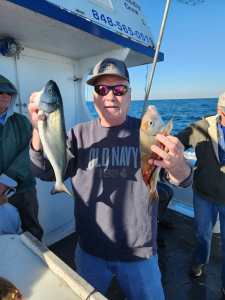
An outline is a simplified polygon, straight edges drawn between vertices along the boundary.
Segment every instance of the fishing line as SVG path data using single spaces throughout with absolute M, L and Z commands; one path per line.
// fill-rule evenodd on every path
M 162 39 L 163 37 L 165 27 L 170 5 L 172 0 L 167 0 L 163 15 L 162 23 L 161 24 L 160 31 L 157 43 L 153 60 L 152 68 L 151 69 L 148 73 L 147 78 L 147 82 L 144 100 L 142 115 L 143 116 L 147 106 L 147 101 L 149 97 L 151 89 L 153 79 L 155 71 L 157 61 Z

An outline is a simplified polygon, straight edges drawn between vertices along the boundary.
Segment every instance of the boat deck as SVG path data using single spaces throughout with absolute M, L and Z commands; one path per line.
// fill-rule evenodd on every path
M 213 235 L 212 251 L 210 260 L 206 274 L 200 279 L 194 280 L 189 277 L 189 270 L 191 262 L 191 256 L 194 246 L 193 219 L 182 215 L 169 209 L 168 211 L 168 216 L 173 223 L 175 228 L 173 229 L 160 229 L 160 235 L 165 241 L 166 247 L 159 248 L 159 260 L 162 273 L 164 290 L 165 290 L 166 300 L 222 300 L 221 289 L 221 277 L 220 279 L 221 269 L 220 239 L 218 234 Z M 51 246 L 50 249 L 62 259 L 66 263 L 73 267 L 73 255 L 76 239 L 76 235 L 74 234 Z M 112 300 L 123 300 L 124 298 L 122 293 L 115 280 L 113 281 L 108 293 L 108 298 Z

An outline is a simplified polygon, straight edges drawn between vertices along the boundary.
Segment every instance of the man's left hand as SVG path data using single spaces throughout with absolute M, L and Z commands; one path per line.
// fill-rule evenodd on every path
M 171 135 L 165 136 L 159 133 L 156 137 L 157 141 L 164 146 L 163 149 L 160 146 L 154 145 L 151 146 L 151 150 L 158 155 L 162 159 L 156 160 L 150 159 L 149 162 L 157 166 L 164 168 L 168 173 L 171 183 L 178 185 L 183 181 L 189 176 L 191 172 L 191 168 L 186 161 L 184 157 L 184 148 L 183 144 L 179 140 L 179 139 Z

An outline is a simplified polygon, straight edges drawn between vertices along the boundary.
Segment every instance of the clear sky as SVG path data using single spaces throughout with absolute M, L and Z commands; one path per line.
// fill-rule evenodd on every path
M 157 64 L 151 92 L 150 99 L 191 98 L 217 97 L 221 93 L 225 91 L 225 0 L 206 0 L 201 4 L 193 6 L 184 4 L 177 0 L 173 0 L 171 4 L 161 49 L 165 56 L 164 62 Z M 153 36 L 154 41 L 156 42 L 160 28 L 164 7 L 167 0 L 139 0 Z M 132 87 L 132 99 L 143 99 L 146 79 L 146 72 L 147 66 L 130 68 L 131 81 Z

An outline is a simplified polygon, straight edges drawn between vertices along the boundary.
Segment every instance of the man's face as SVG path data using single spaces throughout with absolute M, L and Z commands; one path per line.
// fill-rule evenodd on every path
M 121 125 L 126 119 L 127 114 L 131 98 L 131 95 L 128 81 L 125 80 L 120 77 L 112 75 L 105 75 L 96 80 L 95 85 L 101 86 L 102 85 L 111 86 L 115 86 L 124 85 L 128 87 L 127 92 L 123 95 L 115 95 L 111 89 L 107 94 L 103 96 L 99 95 L 95 90 L 93 96 L 95 107 L 100 119 L 102 126 L 108 127 Z
M 12 96 L 12 95 L 5 93 L 0 92 L 0 113 L 1 113 L 5 112 L 8 108 L 11 102 Z
M 217 112 L 221 117 L 222 119 L 222 117 L 225 118 L 225 107 L 219 106 L 217 108 Z

